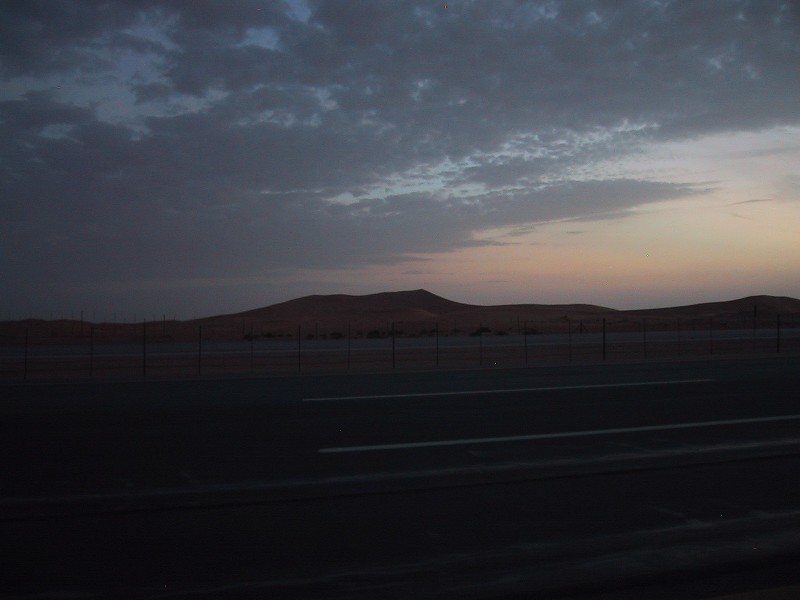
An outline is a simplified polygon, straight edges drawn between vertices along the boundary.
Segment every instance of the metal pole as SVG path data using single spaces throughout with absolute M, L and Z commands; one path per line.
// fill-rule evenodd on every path
M 395 324 L 392 320 L 391 327 L 392 349 L 392 368 L 394 369 L 396 366 L 396 352 L 395 329 Z
M 23 379 L 27 379 L 28 367 L 28 358 L 29 336 L 29 330 L 27 327 L 25 331 L 24 356 Z
M 142 339 L 142 376 L 146 378 L 146 319 L 143 320 Z
M 483 362 L 482 357 L 483 359 L 482 333 L 483 333 L 482 321 L 479 325 L 478 335 L 479 339 L 479 366 L 483 367 L 482 366 Z
M 250 340 L 250 368 L 251 374 L 254 370 L 254 339 L 251 331 Z
M 568 327 L 568 361 L 571 362 L 572 360 L 572 336 L 571 321 L 568 317 L 567 321 Z
M 202 364 L 202 325 L 199 325 L 198 328 L 198 376 L 202 375 L 201 374 Z
M 679 356 L 681 353 L 681 336 L 680 319 L 678 319 L 677 322 L 676 326 L 677 330 L 677 352 Z
M 709 353 L 713 355 L 713 317 L 709 317 Z
M 781 317 L 779 313 L 777 316 L 777 320 L 776 343 L 776 352 L 780 354 L 781 348 Z
M 89 367 L 89 376 L 92 377 L 93 375 L 93 367 L 94 345 L 94 328 L 93 324 L 90 328 L 90 344 Z
M 436 355 L 436 367 L 439 367 L 439 325 L 438 320 L 435 325 Z
M 302 365 L 301 358 L 301 324 L 298 324 L 298 331 L 297 335 L 298 339 L 298 346 L 297 350 L 298 354 L 298 372 L 302 371 L 301 370 Z
M 347 369 L 349 370 L 351 367 L 351 326 L 352 325 L 348 324 L 347 343 Z
M 602 359 L 606 361 L 606 320 L 607 319 L 603 318 L 602 323 Z
M 525 326 L 525 329 L 523 333 L 524 347 L 524 363 L 527 368 L 528 365 L 528 348 L 527 337 L 528 333 L 527 326 L 527 321 L 524 322 Z
M 643 350 L 644 358 L 647 359 L 647 336 L 646 319 L 642 319 L 643 339 Z

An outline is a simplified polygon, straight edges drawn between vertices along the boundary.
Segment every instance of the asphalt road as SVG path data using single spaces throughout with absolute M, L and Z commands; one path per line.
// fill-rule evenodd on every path
M 756 359 L 332 376 L 1 385 L 0 550 L 5 565 L 1 590 L 5 597 L 463 598 L 548 597 L 702 597 L 769 585 L 800 584 L 800 358 L 788 356 Z

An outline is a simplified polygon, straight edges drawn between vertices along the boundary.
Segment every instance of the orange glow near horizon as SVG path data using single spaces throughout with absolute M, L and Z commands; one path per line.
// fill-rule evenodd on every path
M 768 202 L 736 205 L 712 199 L 666 202 L 620 219 L 546 224 L 524 236 L 502 238 L 503 245 L 472 247 L 445 254 L 422 256 L 425 260 L 410 267 L 409 263 L 381 269 L 382 279 L 391 281 L 390 289 L 408 289 L 423 287 L 456 300 L 480 304 L 530 303 L 560 304 L 579 303 L 601 304 L 616 308 L 642 308 L 729 299 L 754 294 L 786 295 L 784 286 L 800 271 L 800 236 L 793 224 L 800 222 L 800 206 L 783 202 Z

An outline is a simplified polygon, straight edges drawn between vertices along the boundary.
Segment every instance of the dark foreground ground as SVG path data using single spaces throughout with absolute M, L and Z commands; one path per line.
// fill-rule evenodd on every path
M 419 371 L 557 366 L 598 362 L 687 360 L 726 357 L 761 357 L 800 352 L 800 328 L 793 319 L 790 326 L 743 329 L 720 329 L 711 322 L 696 321 L 662 324 L 666 329 L 648 329 L 642 322 L 640 331 L 602 331 L 602 324 L 592 323 L 585 331 L 569 325 L 575 332 L 520 335 L 469 335 L 406 337 L 387 336 L 375 339 L 279 339 L 221 340 L 199 334 L 194 340 L 178 342 L 155 335 L 158 331 L 112 343 L 87 335 L 48 337 L 41 330 L 35 334 L 11 337 L 0 334 L 0 381 L 52 381 L 65 380 L 175 378 L 199 377 L 305 375 L 343 373 L 372 373 L 390 370 Z
M 0 434 L 3 456 L 0 473 L 0 551 L 3 557 L 2 596 L 22 598 L 533 598 L 704 598 L 741 591 L 800 585 L 800 357 L 796 356 L 680 362 L 296 377 L 7 384 L 0 385 Z

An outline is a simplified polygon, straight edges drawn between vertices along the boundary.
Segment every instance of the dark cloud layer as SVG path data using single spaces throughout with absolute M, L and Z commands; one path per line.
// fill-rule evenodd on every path
M 395 263 L 422 253 L 445 252 L 478 243 L 474 234 L 492 227 L 519 228 L 556 220 L 600 219 L 652 202 L 703 192 L 681 183 L 577 177 L 577 168 L 634 152 L 644 143 L 684 139 L 715 132 L 753 130 L 800 122 L 800 4 L 768 0 L 695 2 L 644 1 L 454 2 L 280 2 L 26 0 L 0 2 L 0 212 L 0 270 L 7 289 L 2 300 L 16 311 L 49 286 L 84 286 L 86 296 L 110 283 L 143 280 L 265 276 L 282 270 Z

